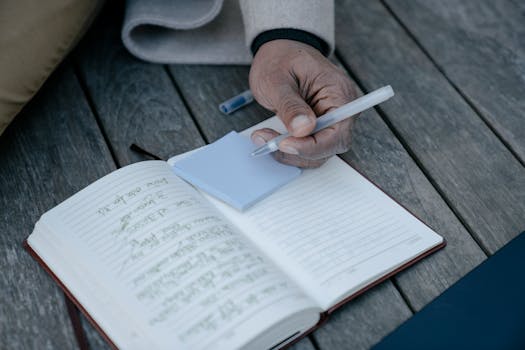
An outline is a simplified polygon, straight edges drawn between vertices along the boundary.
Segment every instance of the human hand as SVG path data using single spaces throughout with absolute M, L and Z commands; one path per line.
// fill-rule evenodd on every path
M 330 156 L 346 152 L 350 147 L 353 118 L 348 119 L 309 136 L 315 127 L 316 118 L 356 98 L 357 94 L 353 85 L 344 72 L 333 64 L 315 48 L 297 41 L 283 39 L 270 41 L 262 45 L 255 55 L 249 75 L 250 87 L 255 99 L 264 107 L 276 113 L 283 122 L 291 136 L 282 141 L 274 155 L 279 162 L 306 168 L 320 167 Z M 259 146 L 279 135 L 275 130 L 266 128 L 255 131 L 252 135 L 252 141 Z

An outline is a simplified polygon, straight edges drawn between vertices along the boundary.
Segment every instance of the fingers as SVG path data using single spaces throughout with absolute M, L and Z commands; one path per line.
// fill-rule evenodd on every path
M 353 85 L 344 72 L 327 60 L 315 50 L 304 44 L 285 40 L 274 40 L 261 46 L 253 61 L 249 77 L 250 87 L 256 100 L 264 107 L 276 113 L 283 122 L 291 136 L 279 144 L 280 151 L 274 153 L 275 158 L 284 163 L 304 167 L 318 167 L 329 157 L 347 151 L 351 142 L 351 120 L 344 121 L 308 137 L 315 128 L 317 117 L 354 99 L 357 95 Z M 252 136 L 254 143 L 261 145 L 280 134 L 270 129 L 263 129 L 255 132 Z
M 315 168 L 320 166 L 326 162 L 332 155 L 346 152 L 350 148 L 351 140 L 351 132 L 352 120 L 347 120 L 330 127 L 310 136 L 299 138 L 290 137 L 282 141 L 279 147 L 279 151 L 272 153 L 278 162 L 303 168 Z M 252 140 L 257 146 L 261 146 L 281 134 L 271 129 L 266 128 L 255 131 L 251 136 Z
M 259 147 L 264 145 L 267 142 L 276 137 L 280 135 L 279 133 L 272 129 L 266 128 L 262 129 L 260 129 L 253 132 L 251 136 L 252 142 Z
M 291 137 L 287 138 L 280 143 L 279 149 L 283 152 L 298 156 L 304 159 L 314 160 L 326 158 L 336 154 L 344 153 L 349 150 L 351 143 L 351 130 L 353 119 L 343 121 L 309 136 L 300 138 Z
M 300 94 L 301 78 L 294 73 L 294 65 L 304 66 L 309 62 L 315 61 L 307 57 L 316 50 L 305 44 L 289 40 L 274 40 L 262 45 L 254 58 L 250 72 L 249 79 L 250 87 L 255 98 L 260 104 L 276 113 L 283 122 L 290 134 L 297 137 L 307 136 L 315 127 L 316 114 Z
M 322 165 L 329 158 L 313 159 L 305 159 L 300 156 L 282 152 L 283 151 L 277 151 L 272 154 L 279 162 L 286 164 L 303 168 L 316 168 Z M 252 141 L 258 146 L 262 146 L 263 145 L 270 140 L 280 135 L 279 133 L 271 129 L 266 128 L 255 131 L 251 136 Z
M 319 92 L 312 98 L 311 103 L 312 108 L 317 115 L 322 115 L 355 99 L 358 95 L 353 85 L 345 74 L 335 74 L 330 77 L 329 82 L 325 82 L 322 84 L 323 88 L 319 89 Z
M 296 83 L 287 79 L 278 80 L 266 89 L 264 98 L 258 93 L 256 97 L 258 97 L 258 101 L 267 100 L 266 104 L 274 110 L 287 129 L 290 135 L 297 137 L 302 137 L 311 133 L 315 127 L 317 117 L 312 109 L 299 94 L 297 90 Z
M 273 153 L 276 160 L 282 163 L 302 168 L 317 168 L 324 164 L 330 157 L 318 159 L 306 159 L 299 156 L 281 152 L 282 151 L 277 151 Z
M 311 133 L 315 127 L 316 123 L 316 115 L 312 109 L 299 94 L 295 86 L 286 85 L 281 87 L 279 92 L 274 97 L 278 100 L 273 103 L 276 107 L 276 113 L 282 121 L 290 134 L 295 137 L 302 137 Z

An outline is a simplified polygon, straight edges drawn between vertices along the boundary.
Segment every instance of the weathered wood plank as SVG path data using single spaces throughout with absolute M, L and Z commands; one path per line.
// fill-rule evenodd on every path
M 172 65 L 168 68 L 188 104 L 195 119 L 200 126 L 208 142 L 213 142 L 232 130 L 241 131 L 273 115 L 259 105 L 254 103 L 227 116 L 219 111 L 218 105 L 224 101 L 248 89 L 248 80 L 249 66 L 206 66 Z
M 392 84 L 397 96 L 380 108 L 391 125 L 457 214 L 490 253 L 496 251 L 525 228 L 525 169 L 500 141 L 447 81 L 382 5 L 377 1 L 346 0 L 337 2 L 338 10 L 336 14 L 338 51 L 343 60 L 347 63 L 365 88 L 370 90 L 387 83 Z
M 502 138 L 521 160 L 525 165 L 525 88 L 525 45 L 523 44 L 525 36 L 525 20 L 522 9 L 509 1 L 456 1 L 452 0 L 438 1 L 387 1 L 389 7 L 430 55 L 444 73 L 473 105 L 481 115 Z
M 86 339 L 88 343 L 89 349 L 94 350 L 110 350 L 113 348 L 109 344 L 96 329 L 92 326 L 84 315 L 80 314 L 81 325 Z
M 335 312 L 328 321 L 313 334 L 313 336 L 321 350 L 368 349 L 379 341 L 412 315 L 410 311 L 401 302 L 397 302 L 399 298 L 397 289 L 391 287 L 390 283 L 384 283 L 372 289 Z
M 142 147 L 163 158 L 189 150 L 204 144 L 200 135 L 163 66 L 143 62 L 131 56 L 123 46 L 120 39 L 120 32 L 123 9 L 116 7 L 107 9 L 95 24 L 78 49 L 75 55 L 82 81 L 84 82 L 118 162 L 121 166 L 141 160 L 140 156 L 128 147 L 135 142 Z
M 400 276 L 398 280 L 409 302 L 415 309 L 419 309 L 483 260 L 485 256 L 464 228 L 380 118 L 375 112 L 369 111 L 364 114 L 356 124 L 351 151 L 343 155 L 344 159 L 373 180 L 382 188 L 443 235 L 450 242 L 446 249 L 426 259 Z M 267 117 L 269 112 L 260 112 L 261 107 L 252 106 L 236 112 L 231 116 L 223 116 L 216 107 L 217 102 L 230 96 L 246 88 L 248 72 L 247 67 L 224 67 L 184 66 L 172 66 L 170 68 L 200 126 L 210 140 L 215 140 L 232 129 L 240 130 Z M 341 347 L 353 345 L 364 349 L 374 343 L 385 334 L 361 334 L 357 336 L 359 344 L 349 344 L 347 340 L 337 337 L 338 332 L 334 331 L 323 336 L 324 341 L 332 337 L 327 346 L 331 346 L 338 341 Z M 375 310 L 376 302 L 366 299 L 360 307 L 370 307 L 369 313 L 377 312 L 375 322 L 386 331 L 390 329 L 381 323 L 381 310 Z M 348 317 L 342 316 L 346 321 L 337 321 L 342 325 L 331 328 L 344 330 L 348 324 L 367 324 L 360 320 L 347 321 Z M 226 91 L 223 96 L 217 97 L 213 91 Z M 229 78 L 229 84 L 222 87 L 222 82 Z M 234 120 L 243 120 L 239 127 Z M 370 336 L 367 342 L 362 339 Z M 324 333 L 320 330 L 316 335 Z
M 302 339 L 298 342 L 289 348 L 291 350 L 317 350 L 309 338 L 304 338 L 306 339 Z
M 39 265 L 22 249 L 22 243 L 31 232 L 36 221 L 42 214 L 86 185 L 114 169 L 111 157 L 70 66 L 67 62 L 58 70 L 0 138 L 0 202 L 2 207 L 0 225 L 0 267 L 2 274 L 0 281 L 0 346 L 11 349 L 74 349 L 77 344 L 64 301 L 64 296 L 57 285 Z

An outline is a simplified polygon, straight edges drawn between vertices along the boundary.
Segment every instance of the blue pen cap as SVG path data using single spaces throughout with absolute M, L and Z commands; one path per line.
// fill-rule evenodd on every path
M 250 90 L 246 90 L 240 94 L 229 99 L 229 100 L 225 101 L 219 105 L 219 110 L 225 114 L 230 114 L 239 109 L 249 104 L 253 101 L 253 96 Z

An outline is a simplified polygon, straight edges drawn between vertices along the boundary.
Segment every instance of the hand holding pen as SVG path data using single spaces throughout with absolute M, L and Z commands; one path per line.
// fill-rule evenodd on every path
M 335 66 L 317 50 L 310 46 L 299 42 L 284 40 L 273 40 L 261 46 L 254 58 L 249 77 L 251 90 L 256 100 L 264 107 L 274 112 L 282 120 L 290 136 L 279 143 L 279 150 L 273 154 L 279 162 L 306 168 L 321 166 L 331 155 L 347 152 L 351 144 L 352 119 L 347 119 L 311 135 L 316 126 L 317 117 L 324 114 L 355 99 L 357 95 L 355 88 L 343 70 Z M 261 129 L 252 133 L 252 141 L 260 146 L 280 135 L 275 130 Z
M 345 152 L 350 148 L 352 120 L 361 112 L 392 97 L 394 93 L 389 85 L 356 99 L 356 94 L 350 81 L 344 73 L 316 51 L 300 43 L 295 43 L 297 51 L 290 49 L 293 45 L 277 40 L 261 47 L 254 60 L 250 74 L 250 84 L 259 103 L 278 114 L 289 132 L 282 135 L 271 129 L 261 129 L 252 134 L 252 141 L 260 147 L 251 154 L 255 156 L 275 152 L 275 157 L 281 162 L 302 167 L 316 167 L 321 165 L 332 155 Z M 220 104 L 221 111 L 228 114 L 253 101 L 252 91 L 248 90 Z M 275 55 L 274 60 L 266 61 L 271 55 Z
M 393 89 L 388 85 L 376 90 L 357 99 L 333 110 L 317 118 L 315 127 L 311 134 L 312 135 L 322 130 L 330 127 L 349 118 L 355 117 L 365 110 L 385 101 L 394 95 Z M 282 141 L 291 136 L 287 132 L 272 139 L 254 151 L 252 152 L 252 156 L 259 156 L 271 153 L 278 150 Z

